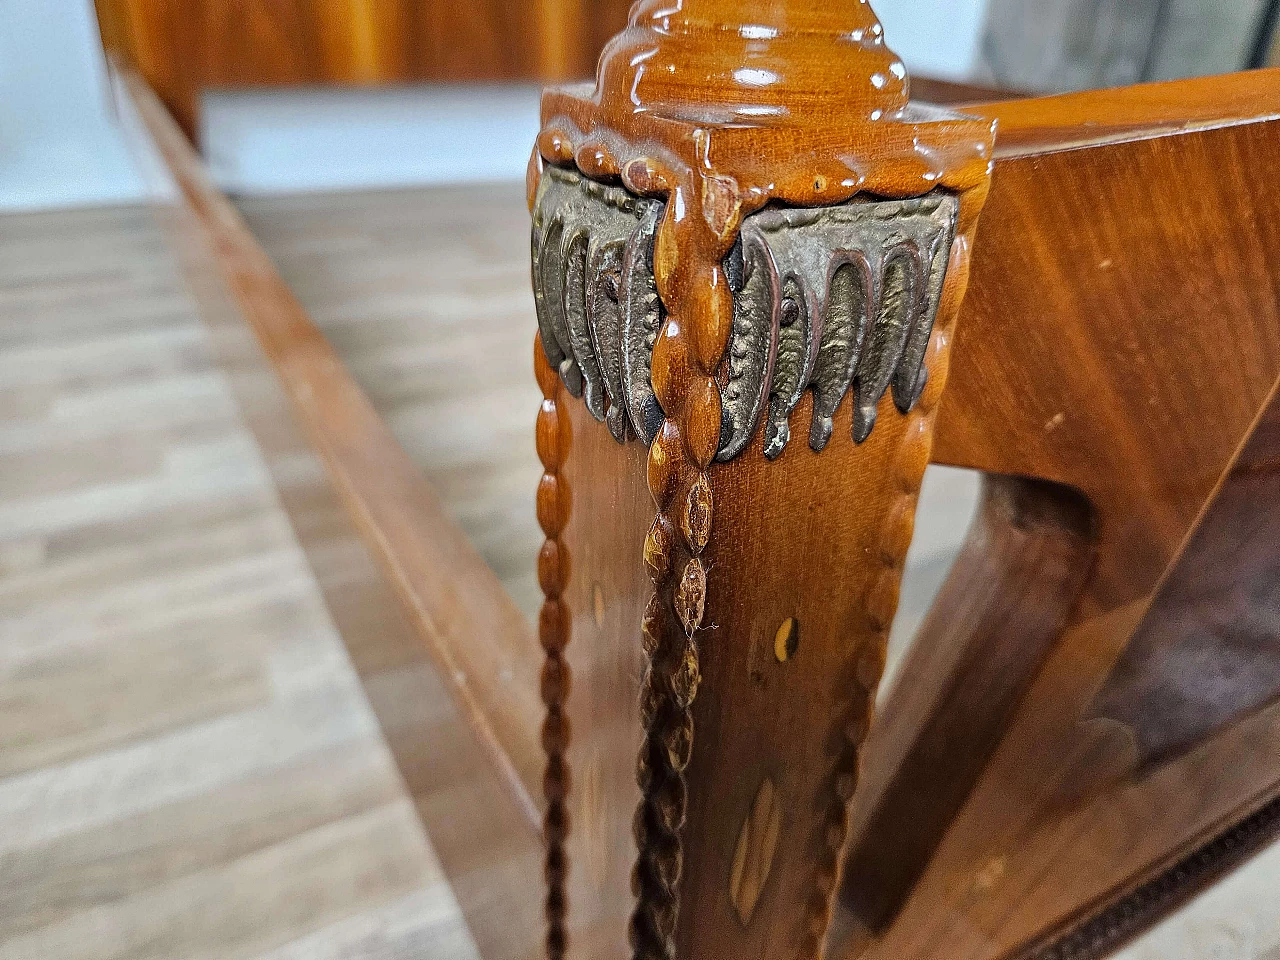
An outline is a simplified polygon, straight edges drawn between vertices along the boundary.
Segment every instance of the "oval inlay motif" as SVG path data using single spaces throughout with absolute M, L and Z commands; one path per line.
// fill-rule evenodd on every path
M 750 923 L 762 890 L 769 876 L 779 836 L 781 824 L 781 812 L 772 780 L 766 778 L 760 786 L 750 812 L 741 829 L 734 857 L 730 879 L 730 898 L 739 919 L 744 926 Z
M 774 650 L 776 659 L 781 663 L 789 660 L 798 650 L 799 636 L 798 621 L 792 616 L 781 623 L 775 635 Z

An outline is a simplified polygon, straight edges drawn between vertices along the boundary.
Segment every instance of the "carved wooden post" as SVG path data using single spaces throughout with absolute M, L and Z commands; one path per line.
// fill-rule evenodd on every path
M 957 309 L 965 286 L 969 247 L 990 171 L 991 123 L 909 103 L 906 76 L 869 7 L 853 0 L 642 0 L 602 56 L 596 87 L 565 87 L 544 93 L 541 132 L 529 171 L 539 375 L 546 396 L 537 433 L 546 473 L 538 492 L 539 516 L 549 537 L 538 567 L 547 598 L 540 627 L 546 666 L 548 954 L 590 957 L 772 958 L 817 956 L 826 931 L 850 796 L 881 670 Z

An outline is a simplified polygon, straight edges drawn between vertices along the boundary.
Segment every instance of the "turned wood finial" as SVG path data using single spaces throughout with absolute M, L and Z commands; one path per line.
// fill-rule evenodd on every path
M 903 108 L 909 99 L 903 62 L 885 45 L 881 25 L 868 4 L 846 0 L 827 4 L 726 2 L 722 0 L 642 0 L 633 7 L 628 27 L 610 42 L 601 58 L 597 93 L 604 102 L 616 102 L 624 90 L 633 107 L 681 119 L 766 124 L 839 111 L 844 122 L 879 119 Z
M 855 0 L 819 3 L 808 0 L 641 0 L 632 9 L 628 27 L 610 41 L 601 55 L 594 90 L 581 83 L 544 92 L 541 132 L 530 175 L 531 204 L 542 162 L 576 167 L 590 178 L 619 179 L 635 194 L 666 197 L 687 191 L 726 248 L 742 217 L 771 201 L 804 206 L 842 203 L 861 193 L 893 198 L 917 196 L 941 186 L 960 194 L 979 188 L 958 226 L 964 234 L 988 176 L 993 135 L 991 122 L 909 102 L 909 82 L 902 62 L 884 42 L 883 31 L 869 4 Z

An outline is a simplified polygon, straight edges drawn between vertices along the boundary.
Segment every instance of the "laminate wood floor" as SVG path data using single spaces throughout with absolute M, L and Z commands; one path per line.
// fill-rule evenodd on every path
M 528 217 L 522 184 L 502 183 L 483 186 L 260 198 L 239 201 L 240 210 L 295 294 L 340 354 L 351 373 L 532 622 L 541 599 L 532 561 L 544 541 L 533 511 L 533 494 L 542 471 L 535 451 L 533 422 L 542 397 L 531 372 L 535 324 L 528 266 Z
M 468 958 L 478 952 L 458 906 L 539 874 L 535 849 L 485 850 L 485 785 L 464 745 L 447 697 L 410 639 L 362 549 L 316 491 L 324 483 L 303 453 L 268 461 L 244 423 L 161 233 L 143 207 L 0 217 L 0 958 Z M 255 199 L 240 203 L 252 228 L 390 425 L 526 612 L 536 609 L 533 418 L 540 397 L 530 374 L 533 324 L 527 272 L 527 218 L 520 184 Z M 1126 960 L 1280 959 L 1280 920 L 1272 911 L 1280 853 L 1264 854 L 1130 949 Z M 934 472 L 909 573 L 903 620 L 908 633 L 944 572 L 972 501 L 971 479 Z M 488 957 L 514 957 L 537 942 L 537 919 L 508 898 L 482 907 L 509 918 L 510 943 L 482 945 Z M 462 827 L 427 838 L 421 822 L 454 810 Z M 461 883 L 455 898 L 439 862 Z
M 242 422 L 150 210 L 138 208 L 0 217 L 0 959 L 17 960 L 92 958 L 467 958 L 476 950 L 420 821 L 416 797 L 406 786 L 254 442 Z M 437 684 L 418 707 L 429 712 L 446 702 Z

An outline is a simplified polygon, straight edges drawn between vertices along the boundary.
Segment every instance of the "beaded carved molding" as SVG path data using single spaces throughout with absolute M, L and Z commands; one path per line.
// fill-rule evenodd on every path
M 790 439 L 789 418 L 806 389 L 815 393 L 809 445 L 820 451 L 831 438 L 833 416 L 846 393 L 853 393 L 853 440 L 861 443 L 873 429 L 878 401 L 890 388 L 899 411 L 910 411 L 925 384 L 924 354 L 938 308 L 957 215 L 957 197 L 937 189 L 921 198 L 859 201 L 821 208 L 766 208 L 747 217 L 723 267 L 733 293 L 734 313 L 729 349 L 718 376 L 723 412 L 717 460 L 729 460 L 745 450 L 763 421 L 765 456 L 778 457 Z M 548 166 L 541 180 L 533 218 L 532 255 L 535 298 L 543 346 L 570 393 L 579 397 L 620 443 L 631 433 L 650 443 L 664 418 L 651 382 L 652 351 L 665 316 L 653 275 L 653 242 L 664 204 L 588 179 L 573 170 Z

